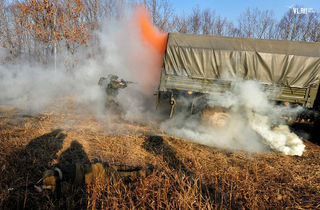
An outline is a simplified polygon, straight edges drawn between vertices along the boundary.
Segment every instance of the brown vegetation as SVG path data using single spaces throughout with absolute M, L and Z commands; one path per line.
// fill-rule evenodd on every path
M 69 103 L 63 111 L 47 112 L 35 116 L 27 115 L 14 108 L 1 107 L 0 114 L 0 175 L 1 179 L 0 196 L 0 209 L 13 209 L 32 208 L 47 209 L 64 208 L 71 209 L 78 208 L 101 209 L 118 208 L 170 208 L 236 208 L 259 209 L 299 208 L 316 209 L 320 207 L 320 147 L 305 140 L 306 150 L 303 156 L 287 156 L 272 152 L 261 154 L 247 154 L 241 151 L 233 152 L 218 149 L 189 142 L 185 140 L 163 134 L 160 130 L 142 125 L 134 125 L 118 119 L 115 123 L 109 124 L 96 118 L 87 111 L 75 109 L 73 104 Z M 88 162 L 95 159 L 114 164 L 123 164 L 135 166 L 144 166 L 148 163 L 153 164 L 156 168 L 153 174 L 147 177 L 128 184 L 110 177 L 110 184 L 100 186 L 98 181 L 94 186 L 74 189 L 74 192 L 57 201 L 49 192 L 40 194 L 24 187 L 30 183 L 36 183 L 41 177 L 43 171 L 56 163 Z M 22 186 L 14 191 L 8 192 L 8 188 Z

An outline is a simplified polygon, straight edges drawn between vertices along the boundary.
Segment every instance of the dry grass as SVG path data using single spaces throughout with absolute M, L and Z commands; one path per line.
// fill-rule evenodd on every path
M 34 116 L 24 115 L 17 110 L 0 108 L 0 209 L 59 209 L 63 208 L 72 209 L 148 208 L 155 209 L 164 208 L 168 209 L 177 208 L 206 208 L 210 209 L 218 208 L 275 209 L 283 208 L 320 209 L 320 147 L 306 141 L 306 151 L 302 157 L 286 156 L 277 153 L 255 154 L 248 155 L 242 152 L 230 152 L 189 142 L 178 138 L 166 135 L 156 129 L 141 125 L 134 125 L 120 120 L 116 123 L 106 125 L 103 119 L 97 119 L 87 111 L 75 109 L 72 102 L 62 111 L 54 111 Z M 37 182 L 41 177 L 43 171 L 54 164 L 64 164 L 78 162 L 88 162 L 96 159 L 113 164 L 123 164 L 135 166 L 143 166 L 147 163 L 153 164 L 156 168 L 153 174 L 147 177 L 128 184 L 111 177 L 108 185 L 102 184 L 97 181 L 95 185 L 74 189 L 72 193 L 59 200 L 55 200 L 53 196 L 48 193 L 39 194 L 21 187 L 16 191 L 8 193 L 8 187 L 22 186 Z

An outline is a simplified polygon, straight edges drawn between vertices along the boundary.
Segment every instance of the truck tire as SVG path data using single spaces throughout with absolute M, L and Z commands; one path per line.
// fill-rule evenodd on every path
M 228 110 L 218 107 L 214 107 L 216 108 L 206 108 L 202 111 L 201 116 L 201 123 L 203 126 L 217 128 L 222 128 L 226 127 L 231 117 L 228 111 Z

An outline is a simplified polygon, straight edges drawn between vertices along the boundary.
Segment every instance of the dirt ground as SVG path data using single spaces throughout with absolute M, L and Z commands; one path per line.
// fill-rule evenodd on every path
M 274 152 L 270 152 L 262 154 L 250 154 L 240 151 L 228 151 L 202 145 L 172 136 L 167 135 L 157 128 L 125 121 L 116 117 L 110 121 L 105 121 L 104 116 L 98 117 L 83 108 L 76 108 L 72 102 L 62 108 L 49 110 L 56 111 L 44 111 L 40 114 L 27 114 L 20 110 L 9 106 L 0 106 L 0 209 L 65 209 L 126 208 L 149 208 L 153 209 L 162 208 L 209 208 L 280 209 L 278 208 L 315 209 L 320 209 L 320 146 L 305 139 L 306 150 L 302 156 L 287 156 Z M 36 183 L 41 177 L 44 170 L 50 168 L 55 164 L 88 163 L 95 160 L 115 164 L 122 164 L 132 166 L 145 166 L 150 163 L 156 168 L 152 175 L 128 184 L 115 180 L 108 186 L 94 186 L 78 189 L 69 195 L 57 200 L 48 191 L 40 194 L 26 187 L 31 183 Z M 17 188 L 13 192 L 7 190 L 12 187 Z M 314 143 L 314 136 L 308 135 Z

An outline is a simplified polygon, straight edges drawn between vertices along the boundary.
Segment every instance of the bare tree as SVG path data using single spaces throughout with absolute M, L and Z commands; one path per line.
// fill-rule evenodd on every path
M 3 9 L 4 5 L 3 4 L 3 0 L 1 0 L 0 3 L 0 41 L 2 41 L 3 37 L 3 27 L 2 27 L 5 23 L 3 21 Z
M 304 34 L 305 27 L 307 20 L 307 14 L 300 14 L 296 13 L 291 9 L 288 10 L 288 11 L 282 18 L 277 26 L 277 30 L 279 34 L 278 39 L 291 40 L 295 41 L 299 41 L 303 39 L 303 32 Z M 299 8 L 301 7 L 297 6 L 295 7 Z
M 211 9 L 207 9 L 202 12 L 202 34 L 210 35 L 214 34 L 214 30 L 215 16 L 215 12 L 210 10 Z
M 172 24 L 173 18 L 172 20 L 173 14 L 173 9 L 168 0 L 144 0 L 143 2 L 149 11 L 152 19 L 153 24 L 160 30 L 163 31 L 167 31 L 172 28 Z
M 201 11 L 199 6 L 198 6 L 194 8 L 193 9 L 192 13 L 189 17 L 189 19 L 188 21 L 190 25 L 190 32 L 194 34 L 198 34 L 199 33 L 201 28 L 202 28 L 202 24 Z
M 317 41 L 317 35 L 319 38 L 319 21 L 320 17 L 318 13 L 308 13 L 305 17 L 304 23 L 301 27 L 301 41 Z
M 241 30 L 240 32 L 239 28 L 234 27 L 232 23 L 231 22 L 232 26 L 233 27 L 230 27 L 228 36 L 235 37 L 241 37 Z
M 314 21 L 312 23 L 310 27 L 310 32 L 309 36 L 310 41 L 316 42 L 320 42 L 320 15 L 319 13 L 315 13 Z
M 172 23 L 173 27 L 173 31 L 181 33 L 189 33 L 188 20 L 188 18 L 184 15 L 180 15 L 182 16 L 175 16 L 175 18 L 174 18 Z
M 118 19 L 124 16 L 124 12 L 126 11 L 126 7 L 128 6 L 128 2 L 125 0 L 105 0 L 101 2 L 102 6 L 103 9 L 104 7 L 104 14 L 103 12 L 104 17 L 108 17 L 110 19 L 114 18 Z
M 266 10 L 262 11 L 256 8 L 254 9 L 247 8 L 245 12 L 241 14 L 239 20 L 238 18 L 239 29 L 241 33 L 241 36 L 245 37 L 260 38 L 269 38 L 269 39 L 274 37 L 274 33 L 275 19 L 272 17 L 274 16 L 272 11 L 268 10 Z
M 83 7 L 82 13 L 91 30 L 93 30 L 97 29 L 98 25 L 98 3 L 99 5 L 98 0 L 82 0 L 84 6 Z
M 6 6 L 5 2 L 1 0 L 0 5 L 0 15 L 1 29 L 0 27 L 1 35 L 1 41 L 3 46 L 9 49 L 11 54 L 15 54 L 13 52 L 14 46 L 15 48 L 14 44 L 12 30 L 10 27 L 10 18 L 12 17 L 10 13 L 9 12 L 9 6 Z
M 262 38 L 269 39 L 273 38 L 274 34 L 274 30 L 275 22 L 274 15 L 272 11 L 268 10 L 261 11 L 257 9 L 255 9 L 254 16 L 255 14 L 257 16 L 256 20 L 256 24 L 254 28 L 254 37 L 258 38 Z
M 241 35 L 244 37 L 249 37 L 249 38 L 254 36 L 254 28 L 257 23 L 256 22 L 256 18 L 252 13 L 251 9 L 250 8 L 246 8 L 248 9 L 243 13 L 240 16 L 239 21 L 238 19 L 239 25 L 239 30 L 241 31 Z
M 216 19 L 214 27 L 214 34 L 218 36 L 222 36 L 225 35 L 225 31 L 223 30 L 227 27 L 225 26 L 229 23 L 227 23 L 227 19 L 225 18 L 220 17 L 222 16 L 218 16 Z

